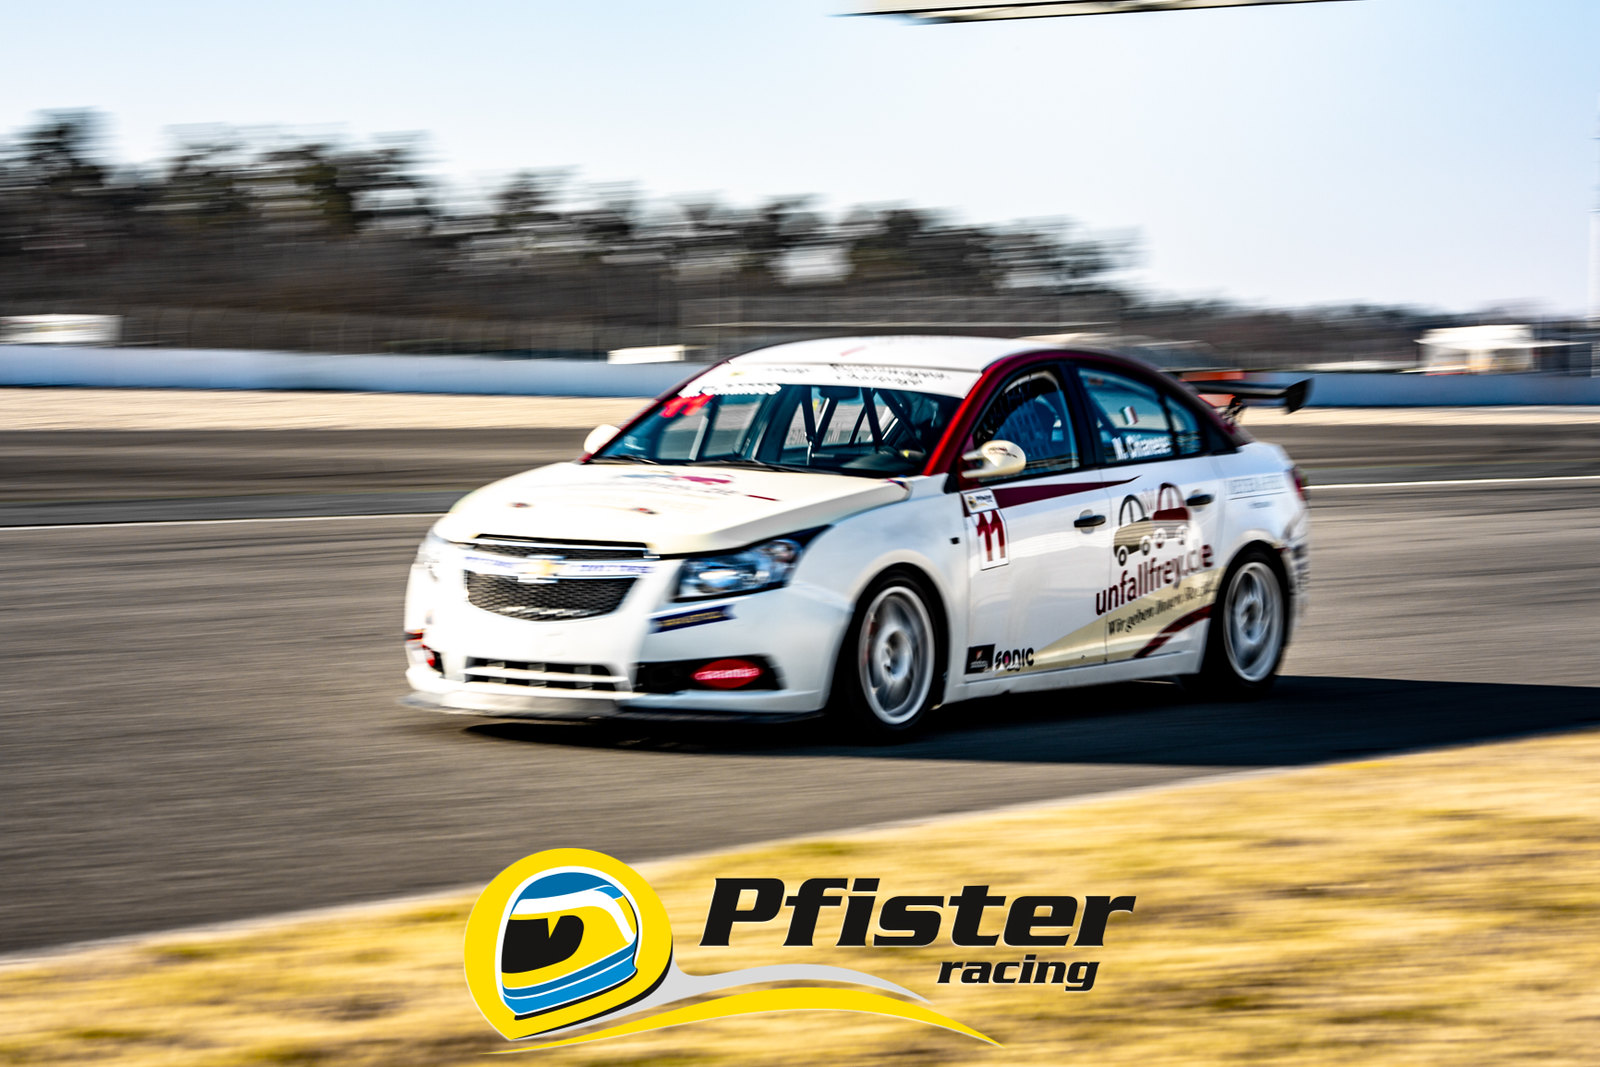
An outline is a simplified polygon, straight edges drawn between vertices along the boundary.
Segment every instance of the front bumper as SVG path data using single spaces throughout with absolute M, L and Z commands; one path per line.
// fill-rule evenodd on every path
M 799 721 L 817 716 L 821 711 L 799 712 L 700 711 L 639 706 L 624 700 L 512 696 L 457 691 L 442 695 L 414 692 L 398 700 L 402 706 L 446 713 L 491 718 L 548 721 L 589 721 L 612 719 L 664 722 L 719 722 L 742 721 L 780 722 Z
M 663 719 L 756 718 L 781 721 L 817 713 L 827 701 L 836 653 L 852 613 L 852 604 L 835 593 L 798 583 L 745 596 L 687 603 L 670 600 L 676 584 L 677 561 L 663 560 L 655 571 L 638 579 L 614 612 L 589 618 L 545 622 L 510 617 L 469 604 L 460 578 L 452 569 L 413 567 L 407 595 L 406 630 L 415 636 L 407 679 L 414 693 L 402 702 L 412 707 L 497 718 L 580 720 L 618 716 Z M 641 684 L 641 667 L 722 658 L 760 658 L 772 667 L 769 687 L 725 690 L 688 688 L 675 692 L 646 692 Z

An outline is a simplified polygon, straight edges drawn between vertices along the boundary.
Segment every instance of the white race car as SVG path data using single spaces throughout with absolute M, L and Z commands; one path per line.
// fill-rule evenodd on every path
M 936 705 L 985 696 L 1154 677 L 1179 677 L 1214 693 L 1247 697 L 1270 687 L 1306 596 L 1309 516 L 1301 475 L 1279 447 L 1254 441 L 1179 382 L 1127 356 L 992 338 L 881 337 L 808 341 L 766 348 L 714 365 L 653 403 L 624 428 L 598 427 L 578 460 L 534 469 L 468 494 L 428 532 L 411 570 L 404 614 L 413 705 L 496 717 L 583 718 L 617 713 L 784 718 L 831 710 L 871 735 L 907 733 Z

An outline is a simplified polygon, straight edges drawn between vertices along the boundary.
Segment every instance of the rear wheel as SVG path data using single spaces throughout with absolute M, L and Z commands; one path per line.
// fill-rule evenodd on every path
M 1185 681 L 1190 687 L 1205 696 L 1221 699 L 1249 699 L 1263 695 L 1272 688 L 1285 649 L 1288 615 L 1284 581 L 1271 556 L 1264 549 L 1251 548 L 1237 557 L 1226 573 L 1212 611 L 1207 645 L 1200 673 Z
M 940 674 L 940 651 L 928 595 L 920 583 L 910 575 L 894 573 L 879 577 L 862 596 L 840 652 L 834 683 L 834 711 L 856 735 L 879 741 L 907 737 L 920 726 L 937 698 L 937 684 Z

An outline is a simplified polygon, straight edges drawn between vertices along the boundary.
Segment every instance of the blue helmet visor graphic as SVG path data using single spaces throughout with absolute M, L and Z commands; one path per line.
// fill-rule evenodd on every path
M 499 951 L 499 993 L 507 1008 L 521 1017 L 562 1007 L 609 990 L 632 978 L 637 972 L 636 959 L 639 937 L 637 912 L 623 889 L 604 876 L 591 871 L 569 870 L 548 873 L 529 882 L 515 894 L 502 922 Z

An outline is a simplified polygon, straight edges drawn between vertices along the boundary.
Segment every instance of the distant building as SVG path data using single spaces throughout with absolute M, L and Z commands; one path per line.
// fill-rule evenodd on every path
M 1421 349 L 1421 372 L 1426 373 L 1481 374 L 1543 372 L 1587 375 L 1593 373 L 1592 338 L 1564 328 L 1516 324 L 1501 324 L 1428 330 L 1417 342 Z

